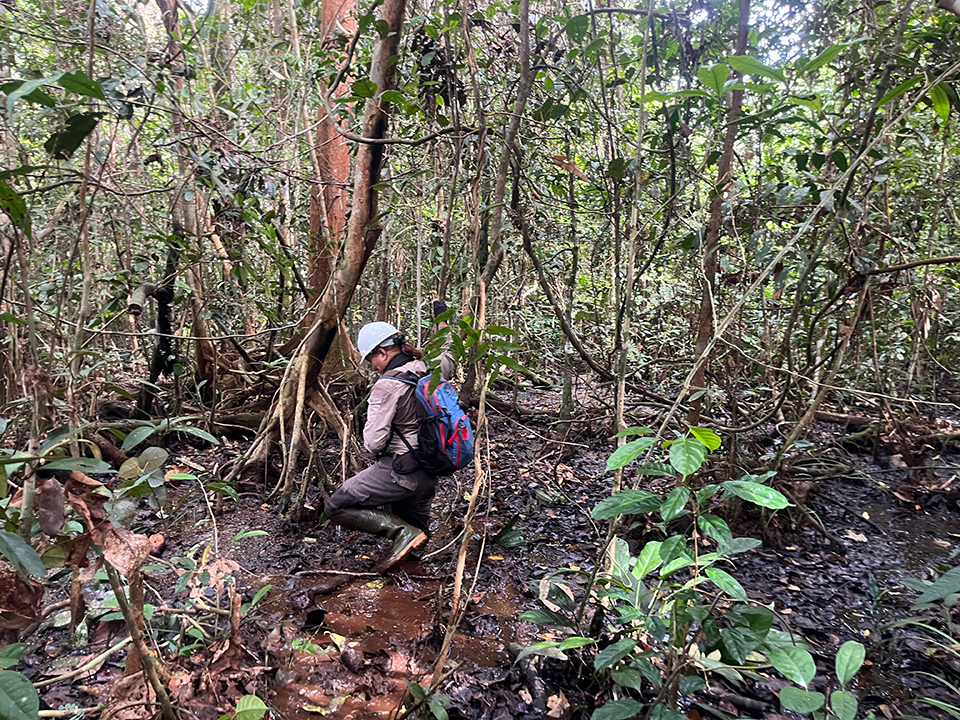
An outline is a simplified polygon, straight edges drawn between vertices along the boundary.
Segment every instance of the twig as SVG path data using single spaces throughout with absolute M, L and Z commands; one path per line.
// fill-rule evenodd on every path
M 75 669 L 67 673 L 33 683 L 35 688 L 40 688 L 55 684 L 62 681 L 71 679 L 90 671 L 103 662 L 111 655 L 124 647 L 131 641 L 131 637 L 126 637 L 102 653 L 86 663 Z

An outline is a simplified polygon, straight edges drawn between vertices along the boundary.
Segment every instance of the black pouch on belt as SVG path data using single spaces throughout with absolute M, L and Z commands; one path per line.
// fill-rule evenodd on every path
M 421 465 L 415 457 L 413 452 L 409 452 L 395 456 L 392 461 L 392 470 L 399 475 L 407 475 L 421 469 Z

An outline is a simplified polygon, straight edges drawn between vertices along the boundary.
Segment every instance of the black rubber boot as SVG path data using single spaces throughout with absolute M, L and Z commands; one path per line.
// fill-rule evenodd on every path
M 330 518 L 330 522 L 349 529 L 358 530 L 393 540 L 393 546 L 390 552 L 377 566 L 377 571 L 382 573 L 403 559 L 412 551 L 422 546 L 428 539 L 426 534 L 418 528 L 407 523 L 396 516 L 379 510 L 359 508 L 345 509 Z

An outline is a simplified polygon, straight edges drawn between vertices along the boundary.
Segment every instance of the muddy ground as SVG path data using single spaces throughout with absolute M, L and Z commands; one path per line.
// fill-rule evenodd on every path
M 450 589 L 471 476 L 443 479 L 435 507 L 436 529 L 420 561 L 408 561 L 384 578 L 371 571 L 385 544 L 373 537 L 307 521 L 286 524 L 260 486 L 243 486 L 239 503 L 208 493 L 206 502 L 195 481 L 171 486 L 174 508 L 164 517 L 141 512 L 134 529 L 163 535 L 167 543 L 148 566 L 146 600 L 155 607 L 183 607 L 188 592 L 224 609 L 231 576 L 245 603 L 270 586 L 242 621 L 242 647 L 227 650 L 215 633 L 227 626 L 224 615 L 181 615 L 155 610 L 151 620 L 166 652 L 179 647 L 181 654 L 173 663 L 172 695 L 201 720 L 232 711 L 240 694 L 256 692 L 279 719 L 405 717 L 407 683 L 429 684 L 450 610 Z M 736 573 L 753 599 L 774 605 L 791 630 L 804 636 L 825 668 L 841 642 L 855 638 L 866 645 L 869 663 L 853 686 L 863 709 L 891 718 L 902 714 L 940 717 L 913 700 L 924 695 L 951 701 L 935 683 L 910 671 L 944 672 L 944 665 L 923 655 L 924 646 L 882 625 L 908 616 L 916 593 L 902 583 L 906 577 L 926 577 L 934 564 L 955 565 L 960 539 L 960 506 L 949 492 L 920 491 L 903 470 L 889 468 L 883 458 L 846 455 L 830 445 L 839 428 L 821 425 L 814 434 L 814 452 L 842 459 L 855 467 L 834 477 L 800 480 L 806 503 L 841 544 L 829 540 L 799 513 L 782 513 L 765 526 L 752 517 L 729 518 L 736 534 L 763 537 L 765 545 L 740 557 Z M 543 661 L 537 673 L 514 665 L 510 647 L 553 636 L 518 616 L 539 604 L 536 584 L 548 572 L 564 567 L 592 569 L 604 528 L 589 519 L 589 510 L 611 490 L 603 469 L 610 448 L 604 427 L 576 426 L 567 446 L 547 445 L 550 425 L 493 414 L 490 425 L 491 447 L 490 507 L 475 520 L 465 582 L 470 588 L 470 609 L 454 637 L 450 659 L 454 668 L 441 684 L 450 718 L 588 717 L 605 690 L 578 662 Z M 87 585 L 88 633 L 70 636 L 62 612 L 51 614 L 32 638 L 21 668 L 36 682 L 97 655 L 126 634 L 121 621 L 110 615 L 108 585 L 93 578 Z M 780 718 L 777 700 L 766 687 L 734 687 L 712 678 L 689 716 Z M 45 708 L 56 709 L 73 702 L 84 708 L 108 698 L 123 674 L 123 650 L 78 677 L 49 684 L 40 691 Z M 170 466 L 188 467 L 201 477 L 244 445 L 213 449 L 171 448 Z M 960 458 L 931 454 L 927 461 L 940 467 L 926 485 L 948 485 L 960 465 Z M 512 519 L 523 540 L 509 548 L 492 542 L 497 533 Z M 337 572 L 352 573 L 349 583 L 329 594 L 317 595 L 317 587 Z M 48 593 L 46 603 L 64 599 L 70 584 L 65 571 Z M 549 406 L 556 398 L 531 394 L 524 400 L 530 408 Z M 144 705 L 115 713 L 118 718 L 149 717 Z M 635 551 L 644 542 L 644 528 L 636 528 L 627 536 Z M 324 460 L 335 467 L 335 447 Z

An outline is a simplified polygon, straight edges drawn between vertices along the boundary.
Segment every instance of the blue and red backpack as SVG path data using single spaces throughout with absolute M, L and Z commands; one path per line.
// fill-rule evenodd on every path
M 400 432 L 400 436 L 422 469 L 431 474 L 439 476 L 449 475 L 471 463 L 474 457 L 474 437 L 471 423 L 460 404 L 457 392 L 448 381 L 441 378 L 431 393 L 431 373 L 423 374 L 408 372 L 401 375 L 385 376 L 413 387 L 418 403 L 418 448 L 413 449 Z

